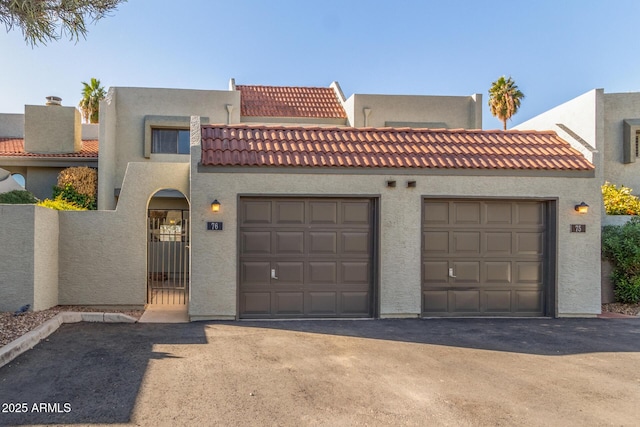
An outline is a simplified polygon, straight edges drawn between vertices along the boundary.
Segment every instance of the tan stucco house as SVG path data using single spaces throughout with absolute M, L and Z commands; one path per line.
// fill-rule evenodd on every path
M 20 268 L 36 272 L 24 285 L 32 294 L 13 291 L 13 298 L 40 298 L 40 304 L 139 305 L 150 303 L 186 303 L 191 320 L 261 318 L 492 316 L 594 316 L 600 312 L 599 251 L 601 213 L 596 208 L 582 215 L 574 209 L 581 201 L 596 207 L 600 201 L 597 163 L 552 131 L 481 131 L 482 95 L 459 96 L 344 95 L 337 82 L 323 88 L 236 85 L 232 79 L 228 90 L 213 91 L 112 87 L 101 105 L 99 139 L 99 211 L 50 213 L 30 206 L 31 224 L 14 231 L 0 225 L 0 238 L 38 242 L 44 238 L 58 243 Z M 16 219 L 24 208 L 1 206 L 4 219 Z M 16 268 L 0 271 L 0 284 L 20 277 Z M 54 279 L 37 276 L 42 264 L 58 269 Z
M 0 114 L 0 167 L 8 171 L 16 178 L 24 182 L 25 188 L 40 199 L 51 198 L 53 185 L 56 185 L 59 172 L 67 167 L 82 166 L 96 168 L 98 164 L 98 125 L 81 124 L 79 111 L 74 107 L 61 106 L 61 99 L 54 97 L 48 97 L 47 104 L 42 106 L 26 105 L 24 114 Z

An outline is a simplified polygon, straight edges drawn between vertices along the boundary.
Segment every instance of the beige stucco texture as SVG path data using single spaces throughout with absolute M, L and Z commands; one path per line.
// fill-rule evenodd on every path
M 399 95 L 368 95 L 356 94 L 348 98 L 343 104 L 349 118 L 349 122 L 351 127 L 384 127 L 388 126 L 435 127 L 474 129 L 482 129 L 482 95 L 462 96 L 421 96 Z
M 0 228 L 0 267 L 0 293 L 4 297 L 0 299 L 0 311 L 14 311 L 26 304 L 31 304 L 33 310 L 43 310 L 57 304 L 58 294 L 58 242 L 59 238 L 58 219 L 58 212 L 33 205 L 0 205 L 0 223 L 12 225 Z
M 185 119 L 184 128 L 189 130 L 189 116 L 196 115 L 209 118 L 210 123 L 226 123 L 230 121 L 237 124 L 240 120 L 240 93 L 235 91 L 219 91 L 139 88 L 111 88 L 106 99 L 101 102 L 100 117 L 100 150 L 99 165 L 100 175 L 98 197 L 99 209 L 115 209 L 114 190 L 124 187 L 123 182 L 128 163 L 133 162 L 154 163 L 167 161 L 189 163 L 189 155 L 167 157 L 162 155 L 145 158 L 145 117 L 150 116 L 181 117 Z M 230 115 L 226 105 L 235 106 Z
M 60 219 L 60 251 L 60 304 L 113 305 L 142 305 L 146 304 L 147 240 L 147 214 L 148 202 L 157 191 L 164 189 L 180 190 L 188 199 L 189 191 L 189 164 L 150 163 L 129 163 L 126 171 L 117 209 L 113 211 L 60 212 Z
M 593 184 L 593 178 L 578 178 L 530 176 L 399 175 L 379 173 L 335 173 L 317 170 L 312 173 L 297 173 L 296 169 L 280 169 L 275 173 L 254 169 L 223 173 L 214 168 L 197 171 L 198 147 L 193 146 L 191 184 L 192 252 L 191 297 L 189 311 L 192 320 L 214 318 L 235 318 L 237 313 L 238 254 L 237 206 L 240 195 L 256 195 L 369 197 L 379 200 L 379 247 L 378 266 L 379 316 L 384 317 L 416 317 L 421 311 L 421 220 L 423 197 L 526 199 L 557 200 L 557 271 L 555 316 L 591 316 L 600 313 L 600 254 L 592 249 L 600 244 L 600 213 L 596 208 L 585 215 L 576 214 L 574 206 L 582 201 L 597 207 L 599 200 L 598 186 Z M 224 231 L 206 231 L 206 221 L 223 221 Z M 570 233 L 570 224 L 586 224 L 587 233 Z M 214 198 L 222 203 L 221 213 L 212 213 L 209 206 Z M 395 189 L 385 186 L 389 178 L 398 181 Z M 410 180 L 416 180 L 416 188 L 408 188 L 405 183 Z

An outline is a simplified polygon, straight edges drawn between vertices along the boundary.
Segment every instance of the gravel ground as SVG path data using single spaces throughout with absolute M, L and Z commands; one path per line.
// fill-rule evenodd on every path
M 636 316 L 640 315 L 640 304 L 631 304 L 613 303 L 608 304 L 602 304 L 602 312 L 611 312 L 623 314 Z
M 56 306 L 49 309 L 35 312 L 32 311 L 16 316 L 11 312 L 0 312 L 0 347 L 5 345 L 37 327 L 53 317 L 62 311 L 79 312 L 91 312 L 102 311 L 94 307 L 80 306 Z M 123 313 L 139 319 L 145 310 L 115 310 L 109 309 L 108 312 Z

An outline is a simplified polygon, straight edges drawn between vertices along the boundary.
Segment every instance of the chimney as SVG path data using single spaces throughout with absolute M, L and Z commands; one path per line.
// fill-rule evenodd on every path
M 61 98 L 56 96 L 47 96 L 46 106 L 25 105 L 24 146 L 26 152 L 44 154 L 61 154 L 77 152 L 81 150 L 82 144 L 81 139 L 82 129 L 80 113 L 75 107 L 65 107 L 61 105 Z

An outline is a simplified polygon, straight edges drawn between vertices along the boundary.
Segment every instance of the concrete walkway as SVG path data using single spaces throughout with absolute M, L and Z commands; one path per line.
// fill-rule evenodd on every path
M 188 310 L 188 305 L 184 304 L 177 304 L 173 305 L 169 304 L 149 304 L 145 309 L 145 311 L 138 321 L 140 323 L 189 323 Z

